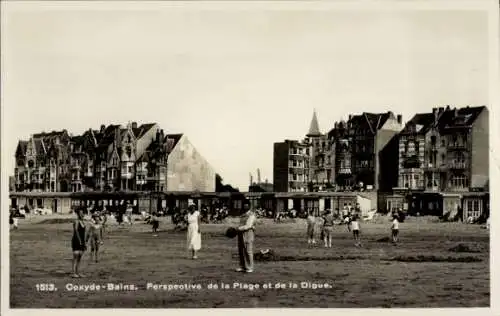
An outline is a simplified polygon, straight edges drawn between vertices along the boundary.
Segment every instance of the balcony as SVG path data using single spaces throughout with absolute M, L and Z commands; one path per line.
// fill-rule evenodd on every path
M 412 156 L 403 157 L 403 168 L 408 169 L 417 169 L 421 167 L 421 163 L 419 159 L 416 155 L 412 155 Z
M 425 164 L 423 168 L 424 169 L 427 171 L 438 171 L 442 168 L 436 164 L 428 163 L 429 164 Z
M 341 168 L 338 173 L 338 174 L 349 175 L 347 174 L 352 174 L 352 172 L 351 168 Z
M 449 168 L 452 169 L 467 169 L 467 163 L 463 161 L 451 161 L 449 164 Z
M 457 143 L 451 143 L 451 142 L 446 146 L 449 151 L 456 150 L 466 150 L 468 148 L 467 143 L 461 143 L 455 142 Z

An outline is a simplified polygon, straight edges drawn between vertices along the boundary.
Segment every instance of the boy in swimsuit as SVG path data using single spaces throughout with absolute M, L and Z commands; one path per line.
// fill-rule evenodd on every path
M 94 258 L 96 263 L 98 262 L 98 256 L 99 246 L 103 244 L 102 237 L 102 228 L 100 218 L 97 214 L 93 216 L 92 215 L 92 220 L 91 224 L 89 228 L 89 233 L 87 239 L 87 243 L 90 239 L 91 253 L 91 259 Z
M 307 221 L 307 233 L 308 243 L 309 245 L 314 244 L 316 244 L 315 237 L 316 219 L 311 210 L 308 212 Z

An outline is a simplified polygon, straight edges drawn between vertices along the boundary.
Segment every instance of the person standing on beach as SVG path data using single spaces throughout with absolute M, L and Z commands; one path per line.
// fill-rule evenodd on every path
M 254 233 L 256 221 L 256 217 L 248 201 L 244 201 L 243 206 L 242 213 L 240 219 L 240 226 L 237 228 L 238 232 L 238 247 L 239 261 L 240 267 L 235 270 L 238 272 L 243 272 L 250 273 L 254 271 L 253 249 L 254 243 L 255 233 Z
M 312 211 L 311 210 L 308 212 L 307 221 L 307 233 L 308 243 L 309 245 L 314 244 L 316 244 L 315 235 L 316 221 L 316 217 L 314 216 Z
M 103 244 L 102 237 L 102 223 L 99 215 L 97 214 L 93 214 L 91 223 L 89 226 L 89 231 L 86 237 L 86 242 L 87 244 L 89 240 L 90 241 L 91 249 L 91 259 L 94 259 L 97 264 L 98 260 L 98 254 L 100 246 L 101 245 Z
M 333 212 L 330 210 L 326 211 L 328 212 L 324 219 L 323 227 L 324 235 L 324 247 L 332 248 L 332 243 L 333 235 L 332 237 L 334 225 L 334 219 Z
M 196 208 L 196 204 L 192 204 L 188 206 L 188 213 L 186 216 L 186 220 L 188 224 L 187 231 L 187 236 L 188 248 L 192 253 L 192 259 L 197 259 L 197 253 L 201 248 L 201 238 L 200 223 L 201 225 L 200 212 Z
M 393 219 L 391 228 L 392 230 L 392 241 L 393 243 L 397 243 L 399 239 L 399 222 L 398 217 L 397 215 L 393 215 Z
M 84 210 L 80 208 L 75 211 L 77 216 L 77 217 L 73 224 L 72 250 L 73 251 L 72 270 L 73 270 L 72 277 L 77 278 L 83 277 L 85 276 L 79 273 L 79 268 L 82 257 L 87 248 L 86 243 L 86 226 L 84 220 Z
M 352 218 L 352 219 L 351 223 L 350 223 L 353 234 L 353 236 L 355 240 L 355 246 L 361 247 L 360 236 L 360 232 L 359 217 L 356 215 L 355 214 Z

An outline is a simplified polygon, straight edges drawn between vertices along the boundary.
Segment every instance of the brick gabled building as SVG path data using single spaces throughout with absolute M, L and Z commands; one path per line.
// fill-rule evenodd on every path
M 335 153 L 336 179 L 341 190 L 355 188 L 366 190 L 390 190 L 397 180 L 397 169 L 392 162 L 397 154 L 395 137 L 402 130 L 402 116 L 389 112 L 383 113 L 363 113 L 359 115 L 350 115 L 347 122 L 336 123 L 328 135 L 330 142 Z
M 476 201 L 469 195 L 470 204 L 462 201 L 463 196 L 468 192 L 486 191 L 489 177 L 489 112 L 485 106 L 474 107 L 454 108 L 448 107 L 433 108 L 432 113 L 424 113 L 416 114 L 406 125 L 399 136 L 399 177 L 398 186 L 394 188 L 395 193 L 400 193 L 400 201 L 394 200 L 394 204 L 400 205 L 415 213 L 441 215 L 445 213 L 456 214 L 461 207 L 465 213 L 481 214 L 486 207 L 487 201 L 478 194 Z M 389 210 L 394 208 L 389 205 Z

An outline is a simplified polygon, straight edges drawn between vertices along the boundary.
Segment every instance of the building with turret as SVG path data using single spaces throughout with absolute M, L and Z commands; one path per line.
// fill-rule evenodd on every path
M 330 143 L 328 140 L 328 135 L 321 133 L 317 117 L 316 111 L 314 111 L 309 130 L 303 143 L 310 145 L 309 181 L 308 186 L 309 187 L 308 191 L 324 191 L 329 188 L 333 187 L 335 171 L 333 163 L 334 162 L 334 158 Z
M 321 133 L 317 117 L 316 111 L 314 111 L 310 126 L 305 138 L 301 141 L 295 140 L 286 140 L 282 142 L 274 144 L 273 180 L 275 191 L 280 192 L 303 192 L 324 191 L 333 187 L 334 173 L 333 157 L 327 134 Z

